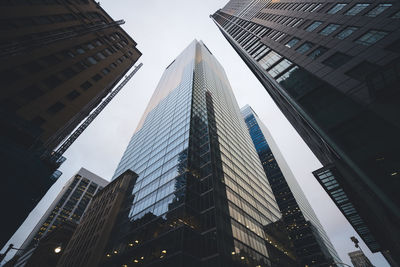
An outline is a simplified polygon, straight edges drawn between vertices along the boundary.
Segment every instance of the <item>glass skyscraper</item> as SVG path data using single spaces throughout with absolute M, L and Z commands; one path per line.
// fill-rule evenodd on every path
M 244 122 L 223 68 L 204 44 L 195 40 L 167 67 L 129 144 L 113 177 L 117 177 L 127 169 L 136 172 L 139 176 L 125 210 L 120 217 L 104 256 L 104 266 L 179 266 L 292 266 L 285 263 L 285 258 L 271 257 L 270 251 L 277 250 L 286 257 L 286 251 L 273 242 L 268 242 L 262 227 L 278 220 L 281 216 L 273 194 Z
M 287 1 L 232 0 L 211 16 L 220 31 L 264 86 L 270 96 L 320 161 L 324 167 L 314 173 L 318 180 L 372 252 L 391 253 L 400 264 L 400 204 L 398 193 L 400 186 L 400 138 L 400 104 L 399 82 L 400 78 L 400 2 L 379 0 L 373 1 L 348 0 L 339 2 L 326 0 L 310 1 Z
M 241 111 L 258 154 L 282 214 L 282 219 L 293 243 L 295 252 L 301 260 L 303 265 L 316 266 L 327 266 L 341 261 L 329 238 L 323 228 L 314 211 L 308 201 L 290 168 L 275 142 L 267 127 L 261 121 L 257 115 L 251 107 L 247 105 L 241 109 Z

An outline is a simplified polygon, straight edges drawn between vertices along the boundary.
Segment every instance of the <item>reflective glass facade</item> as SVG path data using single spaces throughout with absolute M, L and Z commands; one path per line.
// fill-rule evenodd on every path
M 287 266 L 284 258 L 277 259 L 269 253 L 273 249 L 281 249 L 283 256 L 285 252 L 283 248 L 277 248 L 267 240 L 262 227 L 278 220 L 281 215 L 257 154 L 247 130 L 224 70 L 205 45 L 201 42 L 193 41 L 166 69 L 142 119 L 127 148 L 115 173 L 115 178 L 126 169 L 134 170 L 139 176 L 130 200 L 126 205 L 126 212 L 121 215 L 104 259 L 104 266 L 171 266 Z
M 400 130 L 399 117 L 400 97 L 398 88 L 400 59 L 400 23 L 395 16 L 400 8 L 399 2 L 371 1 L 360 3 L 355 0 L 348 1 L 339 9 L 333 1 L 319 0 L 318 3 L 306 3 L 302 1 L 270 1 L 255 14 L 248 16 L 243 12 L 224 7 L 211 16 L 225 37 L 257 77 L 280 109 L 324 166 L 334 165 L 341 183 L 348 192 L 348 196 L 374 236 L 374 243 L 364 238 L 365 242 L 373 252 L 389 250 L 394 255 L 400 255 L 400 230 L 398 226 L 400 219 L 400 209 L 398 194 L 400 169 L 399 140 Z M 300 41 L 286 46 L 294 37 Z
M 247 105 L 241 111 L 258 154 L 282 214 L 282 218 L 288 232 L 293 243 L 296 253 L 301 260 L 303 265 L 316 266 L 325 266 L 341 261 L 322 226 L 285 160 L 279 150 L 267 128 L 260 120 L 251 107 Z

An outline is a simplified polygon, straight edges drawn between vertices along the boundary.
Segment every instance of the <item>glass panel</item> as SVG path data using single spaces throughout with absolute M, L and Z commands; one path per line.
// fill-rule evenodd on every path
M 297 44 L 300 40 L 301 39 L 296 38 L 292 38 L 285 46 L 289 48 L 291 48 Z
M 307 31 L 311 32 L 313 31 L 321 25 L 323 23 L 320 21 L 316 21 L 314 22 L 305 29 Z
M 372 30 L 361 36 L 357 41 L 356 39 L 356 43 L 364 45 L 369 46 L 377 42 L 383 38 L 388 34 L 387 32 Z
M 335 14 L 344 8 L 347 4 L 343 3 L 338 3 L 340 4 L 337 4 L 333 7 L 326 13 L 330 14 Z
M 322 35 L 327 36 L 331 34 L 333 32 L 341 26 L 338 24 L 330 24 L 324 28 L 320 33 Z
M 380 4 L 366 14 L 366 16 L 371 17 L 375 17 L 382 13 L 383 12 L 387 9 L 393 5 L 391 4 Z
M 269 71 L 267 72 L 274 78 L 280 74 L 285 70 L 292 65 L 292 64 L 293 63 L 286 59 L 285 59 L 280 62 L 274 67 Z
M 327 51 L 329 50 L 325 47 L 321 46 L 319 47 L 309 54 L 309 57 L 313 59 L 315 59 L 323 54 Z
M 345 28 L 345 29 L 336 35 L 336 38 L 340 39 L 341 40 L 342 40 L 348 37 L 349 36 L 359 28 L 357 27 L 350 26 L 350 27 Z
M 345 15 L 349 15 L 353 16 L 356 15 L 369 6 L 371 4 L 365 3 L 359 3 L 361 4 L 357 4 L 345 13 Z
M 306 42 L 297 49 L 295 50 L 298 52 L 303 54 L 310 50 L 314 45 L 314 44 L 310 42 Z
M 259 62 L 263 69 L 268 69 L 270 67 L 282 58 L 283 57 L 273 51 L 271 51 L 259 61 Z

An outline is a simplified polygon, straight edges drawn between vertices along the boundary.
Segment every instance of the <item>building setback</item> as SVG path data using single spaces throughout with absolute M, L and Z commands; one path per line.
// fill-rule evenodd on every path
M 134 134 L 131 139 L 114 175 L 115 178 L 128 169 L 135 171 L 139 176 L 127 204 L 127 210 L 118 220 L 103 256 L 102 266 L 161 266 L 291 266 L 292 259 L 279 256 L 279 262 L 268 253 L 274 249 L 280 249 L 280 255 L 285 255 L 285 250 L 277 244 L 267 242 L 263 227 L 278 220 L 281 216 L 264 172 L 248 133 L 229 83 L 222 67 L 204 44 L 195 40 L 167 67 Z
M 264 86 L 268 93 L 324 166 L 321 171 L 330 170 L 345 191 L 351 206 L 340 209 L 372 252 L 385 251 L 400 261 L 400 210 L 397 192 L 400 185 L 400 153 L 400 140 L 399 103 L 400 95 L 398 90 L 400 48 L 400 3 L 396 1 L 343 1 L 339 3 L 325 0 L 307 2 L 301 1 L 231 1 L 222 9 L 217 11 L 212 18 L 225 37 Z M 334 200 L 335 193 L 324 187 Z
M 241 111 L 258 154 L 268 179 L 282 215 L 282 219 L 290 236 L 292 242 L 297 255 L 301 260 L 303 266 L 327 266 L 342 262 L 323 228 L 287 163 L 280 151 L 268 129 L 260 120 L 257 115 L 250 106 L 246 105 Z
M 99 192 L 102 188 L 106 186 L 109 182 L 85 169 L 81 168 L 74 176 L 70 178 L 56 198 L 42 217 L 24 242 L 21 247 L 22 250 L 17 254 L 21 257 L 16 266 L 24 266 L 24 264 L 35 250 L 37 246 L 41 243 L 43 238 L 66 222 L 70 222 L 78 225 L 82 216 L 87 209 L 94 195 Z
M 13 205 L 2 205 L 2 211 L 8 215 L 8 220 L 3 223 L 0 239 L 0 247 L 4 244 L 58 177 L 49 178 L 61 162 L 46 161 L 51 153 L 111 90 L 140 57 L 141 53 L 136 47 L 136 42 L 119 26 L 124 21 L 114 21 L 94 0 L 84 0 L 62 1 L 58 0 L 22 1 L 1 1 L 0 15 L 2 19 L 0 33 L 0 79 L 2 86 L 0 97 L 0 117 L 2 128 L 0 139 L 0 157 L 3 173 L 1 192 L 1 203 L 13 202 Z

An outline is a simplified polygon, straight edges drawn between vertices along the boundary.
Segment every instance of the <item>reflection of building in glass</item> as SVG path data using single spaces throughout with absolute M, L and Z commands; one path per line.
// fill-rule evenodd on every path
M 398 199 L 398 189 L 400 185 L 400 120 L 399 66 L 400 62 L 400 1 L 389 2 L 381 0 L 362 3 L 356 0 L 339 2 L 324 0 L 316 2 L 286 1 L 233 0 L 211 16 L 224 36 L 260 81 L 280 109 L 317 157 L 324 167 L 333 166 L 341 185 L 350 201 L 363 221 L 364 226 L 354 228 L 372 252 L 389 252 L 400 262 L 400 205 Z
M 294 246 L 296 253 L 301 260 L 303 265 L 316 266 L 326 266 L 334 262 L 341 262 L 339 257 L 313 210 L 280 151 L 268 129 L 260 120 L 251 107 L 247 105 L 241 111 L 258 154 L 282 214 L 282 219 L 286 226 Z
M 362 251 L 356 251 L 348 253 L 348 254 L 354 267 L 371 267 L 373 266 L 369 259 L 366 257 Z
M 42 238 L 67 221 L 70 221 L 76 224 L 80 222 L 82 216 L 86 210 L 94 195 L 105 186 L 109 183 L 109 182 L 98 176 L 83 168 L 81 168 L 66 184 L 32 231 L 24 242 L 21 247 L 24 251 L 19 254 L 31 254 Z M 26 255 L 22 258 L 27 259 Z M 17 265 L 21 267 L 25 265 Z
M 267 242 L 263 227 L 278 220 L 281 216 L 264 172 L 241 116 L 240 111 L 224 71 L 213 55 L 202 42 L 193 41 L 166 69 L 151 99 L 147 109 L 123 156 L 114 176 L 118 176 L 127 169 L 137 172 L 139 176 L 133 190 L 125 216 L 121 216 L 104 255 L 104 266 L 129 266 L 133 263 L 149 266 L 289 266 L 280 264 L 286 259 L 275 260 L 269 252 L 275 244 Z
M 2 171 L 2 185 L 0 191 L 0 200 L 2 212 L 8 214 L 8 219 L 3 221 L 0 236 L 0 247 L 4 245 L 59 176 L 49 177 L 63 160 L 48 160 L 49 155 L 110 92 L 142 54 L 136 47 L 136 42 L 120 26 L 124 21 L 116 21 L 107 14 L 95 0 L 63 1 L 54 0 L 24 1 L 0 1 L 1 32 L 0 37 L 0 80 L 1 84 L 0 101 L 0 159 Z M 4 205 L 11 201 L 14 205 Z

